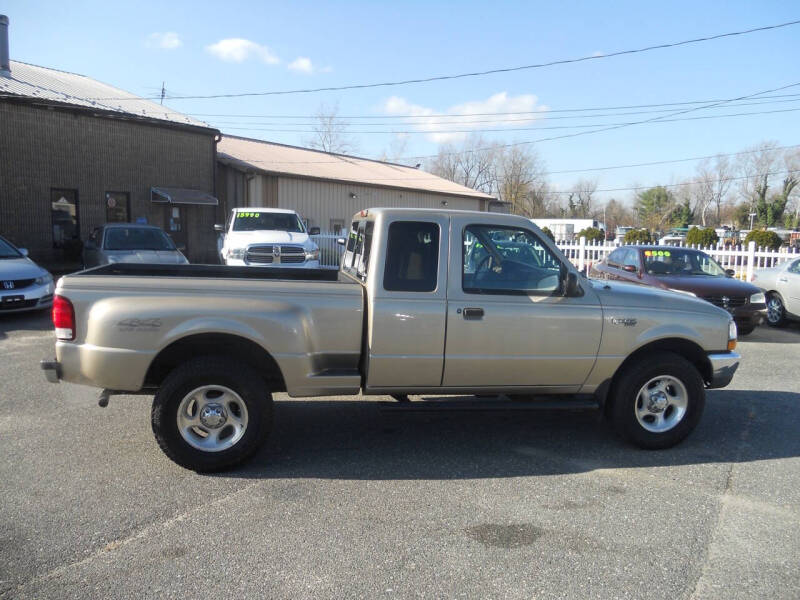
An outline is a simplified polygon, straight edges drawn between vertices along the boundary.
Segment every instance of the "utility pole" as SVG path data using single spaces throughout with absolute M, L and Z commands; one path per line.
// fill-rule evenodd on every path
M 165 96 L 165 82 L 162 81 L 161 95 L 160 100 L 160 104 L 163 105 L 163 101 Z
M 756 217 L 758 213 L 754 213 L 756 212 L 752 213 L 749 213 L 750 221 L 750 230 L 754 229 L 753 228 L 753 222 L 755 215 Z

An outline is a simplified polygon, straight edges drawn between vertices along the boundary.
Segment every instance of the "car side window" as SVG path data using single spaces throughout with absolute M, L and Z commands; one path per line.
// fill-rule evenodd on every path
M 468 293 L 491 294 L 552 295 L 560 288 L 561 261 L 530 231 L 506 226 L 470 225 L 464 229 L 462 249 L 462 289 Z
M 623 262 L 623 266 L 631 266 L 635 267 L 637 271 L 640 269 L 641 263 L 639 253 L 640 251 L 630 248 L 626 251 Z
M 626 249 L 622 248 L 619 248 L 611 252 L 612 253 L 608 256 L 607 263 L 609 267 L 619 268 L 623 259 Z
M 795 261 L 790 265 L 790 266 L 788 270 L 790 272 L 800 274 L 800 259 Z
M 436 290 L 438 277 L 440 229 L 438 223 L 414 221 L 395 221 L 389 225 L 383 288 L 388 291 L 432 292 Z

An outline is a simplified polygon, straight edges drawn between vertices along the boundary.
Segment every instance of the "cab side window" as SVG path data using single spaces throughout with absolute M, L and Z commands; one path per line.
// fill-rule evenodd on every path
M 440 232 L 438 223 L 410 221 L 396 221 L 389 225 L 383 288 L 388 291 L 432 292 L 436 290 L 438 277 Z
M 462 288 L 466 293 L 493 294 L 541 295 L 551 295 L 560 288 L 561 261 L 529 230 L 500 226 L 470 225 L 464 229 Z
M 793 273 L 800 274 L 800 260 L 796 260 L 789 268 L 788 271 Z

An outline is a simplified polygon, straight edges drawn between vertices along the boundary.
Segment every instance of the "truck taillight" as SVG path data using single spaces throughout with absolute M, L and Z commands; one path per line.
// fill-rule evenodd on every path
M 71 341 L 75 339 L 76 335 L 74 307 L 68 299 L 59 295 L 55 295 L 53 300 L 52 311 L 52 319 L 55 329 L 57 339 L 67 341 Z

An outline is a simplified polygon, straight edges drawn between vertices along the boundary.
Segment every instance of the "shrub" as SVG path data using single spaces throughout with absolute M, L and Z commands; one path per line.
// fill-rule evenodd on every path
M 543 227 L 542 229 L 541 227 L 542 233 L 544 233 L 548 238 L 549 236 L 550 240 L 555 242 L 555 238 L 554 235 L 551 230 L 547 227 Z
M 690 245 L 709 246 L 714 246 L 719 242 L 719 237 L 713 228 L 706 228 L 694 227 L 688 231 L 686 238 L 686 243 Z
M 590 227 L 582 230 L 577 234 L 577 238 L 585 237 L 588 243 L 600 243 L 604 242 L 605 238 L 605 232 L 599 228 Z
M 650 233 L 647 229 L 633 229 L 625 233 L 624 240 L 625 244 L 647 244 L 652 242 L 652 239 Z
M 749 244 L 750 241 L 754 241 L 757 247 L 762 247 L 776 250 L 783 244 L 782 240 L 778 234 L 772 231 L 758 230 L 752 230 L 747 235 L 745 239 L 745 244 Z

